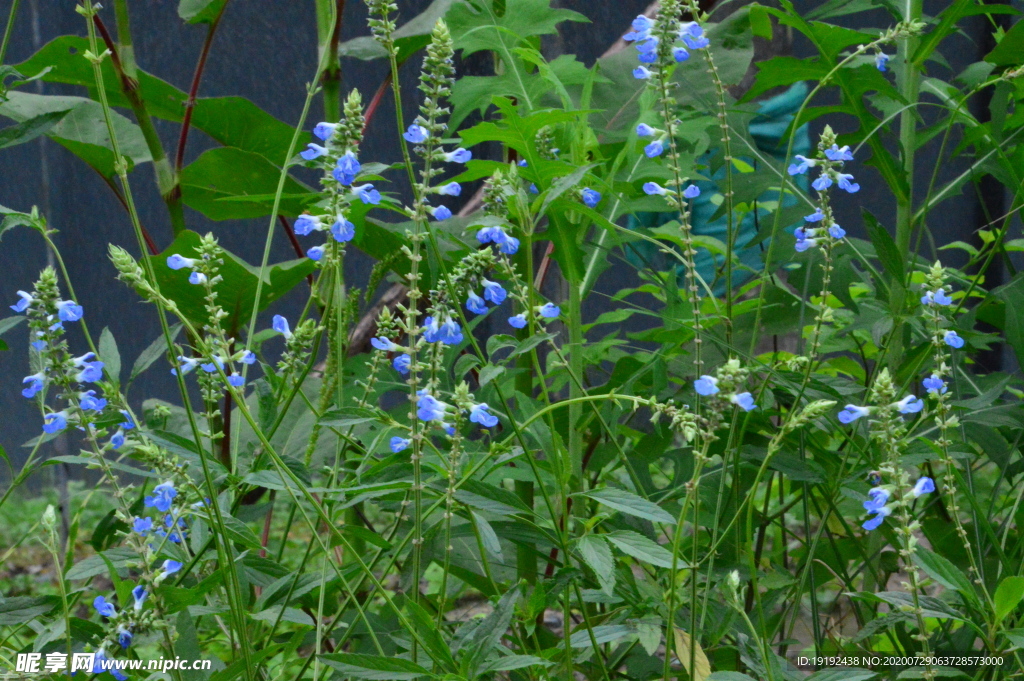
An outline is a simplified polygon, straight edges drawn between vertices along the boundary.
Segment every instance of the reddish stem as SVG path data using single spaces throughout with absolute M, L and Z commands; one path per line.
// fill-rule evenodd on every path
M 390 87 L 392 77 L 390 71 L 375 93 L 366 110 L 364 118 L 364 131 L 368 126 L 385 95 L 388 91 Z
M 104 181 L 110 188 L 119 202 L 126 211 L 129 212 L 129 208 L 127 203 L 120 191 L 109 177 L 103 176 L 101 172 L 100 174 Z M 140 222 L 139 226 L 146 245 L 152 255 L 157 255 L 159 250 L 148 231 Z
M 183 165 L 185 152 L 189 130 L 191 126 L 192 117 L 202 77 L 212 45 L 213 39 L 227 5 L 226 1 L 217 16 L 210 25 L 196 67 L 186 103 L 177 149 L 175 164 L 176 172 L 180 171 Z

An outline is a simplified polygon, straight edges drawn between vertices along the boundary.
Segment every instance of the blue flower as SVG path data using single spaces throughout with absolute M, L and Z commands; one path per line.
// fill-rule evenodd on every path
M 954 330 L 950 330 L 945 333 L 943 340 L 947 345 L 953 348 L 962 348 L 964 345 L 964 339 L 959 336 Z
M 435 191 L 439 194 L 450 196 L 459 196 L 461 193 L 461 185 L 456 182 L 450 182 L 450 183 L 437 187 Z
M 224 365 L 223 360 L 219 357 L 214 357 L 212 362 L 207 363 L 203 363 L 199 366 L 204 372 L 209 374 L 216 373 L 219 369 L 223 371 Z
M 821 208 L 819 207 L 810 215 L 804 217 L 805 221 L 812 222 L 818 222 L 824 220 L 824 215 Z
M 439 401 L 431 395 L 421 390 L 417 400 L 417 417 L 421 420 L 426 422 L 444 419 L 446 404 Z
M 254 352 L 247 350 L 245 350 L 238 359 L 242 364 L 251 365 L 256 362 L 257 358 Z
M 104 596 L 100 595 L 94 599 L 93 606 L 100 615 L 106 618 L 115 617 L 117 612 L 113 604 L 107 601 Z
M 652 20 L 643 15 L 638 15 L 631 23 L 631 31 L 622 36 L 623 40 L 630 41 L 643 40 L 649 37 L 653 24 Z
M 473 406 L 470 411 L 470 421 L 477 423 L 485 427 L 492 427 L 498 424 L 498 418 L 488 412 L 489 406 L 485 403 L 481 403 Z
M 227 376 L 227 382 L 232 386 L 236 388 L 241 388 L 246 382 L 244 377 L 240 374 L 230 374 L 232 375 Z
M 805 157 L 801 155 L 795 155 L 795 158 L 799 160 L 799 163 L 793 163 L 788 168 L 788 174 L 793 176 L 806 173 L 808 169 L 816 166 L 817 161 Z
M 880 52 L 875 55 L 875 65 L 877 69 L 881 72 L 887 72 L 887 65 L 890 59 L 890 56 L 884 53 Z
M 133 588 L 131 592 L 134 600 L 134 610 L 137 612 L 141 611 L 148 594 L 144 586 L 140 584 Z
M 307 214 L 303 214 L 297 217 L 293 225 L 293 231 L 300 236 L 305 236 L 311 233 L 312 231 L 321 229 L 322 225 L 320 217 Z
M 907 414 L 918 413 L 924 408 L 924 401 L 913 395 L 909 395 L 896 403 L 895 404 L 900 413 Z
M 30 343 L 31 347 L 40 352 L 44 350 L 46 346 L 46 342 L 41 340 L 37 340 Z
M 194 259 L 186 258 L 177 254 L 173 254 L 167 258 L 167 264 L 170 269 L 175 270 L 179 270 L 187 267 L 190 268 L 194 267 L 196 262 Z
M 455 428 L 451 424 L 442 421 L 440 425 L 447 435 L 451 436 L 455 436 Z
M 176 375 L 180 374 L 185 375 L 192 371 L 198 366 L 199 362 L 198 358 L 187 358 L 183 356 L 178 356 L 177 359 L 180 363 L 178 367 L 171 369 L 171 374 Z
M 530 183 L 528 186 L 528 192 L 532 194 L 539 194 L 539 190 L 536 185 L 535 183 Z
M 324 246 L 315 246 L 307 250 L 306 254 L 311 260 L 316 261 L 321 260 L 324 254 L 325 250 Z
M 945 292 L 944 288 L 940 288 L 935 291 L 926 291 L 924 295 L 921 298 L 921 303 L 927 305 L 950 306 L 954 300 Z
M 822 174 L 812 182 L 812 187 L 817 191 L 821 192 L 830 187 L 833 183 L 832 178 L 826 174 Z
M 101 411 L 107 406 L 108 402 L 104 397 L 97 398 L 95 389 L 79 393 L 79 403 L 82 410 L 87 411 Z
M 709 45 L 709 40 L 705 37 L 703 27 L 695 21 L 685 22 L 680 24 L 678 35 L 680 39 L 692 49 L 700 49 Z
M 182 562 L 169 559 L 164 561 L 163 566 L 163 571 L 160 575 L 161 579 L 165 579 L 169 576 L 178 572 L 182 566 Z
M 527 324 L 527 320 L 525 314 L 521 313 L 508 318 L 508 323 L 513 327 L 519 329 L 525 328 Z
M 23 383 L 29 383 L 29 385 L 22 390 L 22 395 L 27 398 L 33 398 L 36 394 L 44 389 L 45 385 L 46 375 L 44 371 L 38 373 L 24 378 Z
M 52 434 L 62 431 L 67 427 L 67 420 L 68 414 L 66 410 L 54 413 L 49 413 L 44 416 L 44 422 L 42 428 L 45 433 Z
M 463 341 L 463 335 L 459 324 L 450 317 L 446 317 L 444 321 L 439 323 L 433 316 L 427 316 L 424 321 L 424 338 L 430 343 L 435 343 L 439 342 L 443 344 L 456 345 Z
M 848 424 L 870 414 L 870 407 L 863 407 L 851 404 L 847 404 L 842 411 L 839 412 L 838 419 L 841 423 Z
M 408 127 L 407 131 L 403 134 L 403 138 L 407 141 L 414 144 L 422 144 L 429 136 L 429 132 L 425 127 L 415 124 L 413 124 Z
M 116 450 L 123 446 L 125 441 L 125 435 L 123 429 L 119 428 L 111 438 L 110 443 L 112 448 Z
M 168 512 L 173 502 L 178 493 L 171 482 L 164 482 L 154 487 L 152 495 L 147 495 L 144 499 L 144 505 L 147 507 L 152 507 L 163 513 Z
M 891 492 L 884 488 L 880 487 L 875 487 L 868 491 L 868 499 L 863 502 L 863 508 L 870 513 L 875 513 L 885 506 L 891 496 Z
M 357 197 L 365 204 L 369 204 L 376 205 L 380 203 L 381 199 L 380 193 L 376 190 L 372 184 L 364 184 L 366 185 L 353 186 L 352 188 Z
M 205 284 L 208 280 L 207 276 L 202 273 L 197 271 L 193 271 L 190 275 L 188 280 L 191 284 L 196 285 L 201 285 Z
M 719 389 L 717 385 L 717 379 L 709 375 L 703 375 L 693 382 L 694 388 L 699 395 L 710 396 L 718 393 Z
M 411 356 L 407 354 L 401 354 L 393 359 L 392 364 L 395 370 L 402 375 L 405 375 L 409 373 L 411 364 Z
M 919 497 L 925 494 L 931 493 L 935 491 L 936 487 L 932 478 L 925 476 L 923 476 L 917 480 L 911 492 L 915 498 Z
M 870 531 L 877 529 L 882 523 L 887 516 L 891 514 L 891 509 L 884 507 L 879 509 L 874 517 L 866 521 L 862 525 L 863 529 Z
M 469 291 L 466 303 L 466 308 L 472 312 L 479 314 L 484 314 L 487 312 L 487 308 L 484 299 L 472 291 Z
M 838 180 L 838 185 L 840 188 L 845 190 L 849 193 L 855 193 L 860 190 L 860 185 L 852 181 L 854 177 L 850 174 L 839 173 L 837 176 Z
M 843 239 L 846 235 L 846 231 L 842 227 L 835 223 L 829 226 L 828 231 L 829 235 L 834 239 Z
M 18 290 L 17 294 L 20 298 L 16 304 L 9 306 L 9 308 L 18 313 L 24 312 L 34 300 L 32 295 L 24 291 Z
M 634 78 L 639 79 L 649 79 L 652 75 L 650 70 L 643 66 L 640 66 L 633 70 L 633 74 Z
M 337 125 L 325 122 L 319 122 L 313 129 L 313 134 L 323 141 L 327 141 L 335 131 Z
M 643 184 L 643 191 L 648 195 L 664 195 L 668 193 L 668 190 L 655 182 L 647 182 Z
M 355 237 L 355 225 L 343 217 L 333 224 L 331 228 L 331 233 L 335 241 L 342 243 L 350 241 Z
M 375 348 L 383 351 L 392 352 L 399 349 L 398 345 L 386 337 L 375 337 L 371 339 L 371 345 Z
M 509 235 L 504 242 L 499 245 L 499 250 L 506 255 L 514 255 L 518 250 L 520 242 L 518 238 Z
M 481 283 L 484 289 L 484 298 L 496 305 L 502 304 L 507 299 L 507 292 L 500 284 L 486 279 L 482 279 Z
M 849 146 L 845 145 L 841 148 L 835 143 L 829 148 L 824 150 L 824 153 L 827 158 L 833 161 L 853 161 L 854 158 Z
M 640 137 L 649 137 L 654 135 L 657 131 L 656 129 L 644 123 L 639 123 L 636 128 L 636 134 Z
M 348 151 L 339 158 L 333 171 L 332 175 L 336 181 L 343 186 L 350 186 L 358 174 L 361 170 L 361 165 L 354 153 Z
M 131 416 L 128 412 L 124 410 L 120 410 L 120 412 L 125 419 L 126 420 L 119 425 L 126 430 L 130 430 L 135 428 L 135 424 Z
M 132 528 L 136 533 L 144 535 L 153 529 L 153 520 L 148 517 L 143 518 L 141 517 L 136 517 L 133 522 Z
M 73 360 L 73 364 L 81 369 L 75 380 L 79 382 L 95 382 L 101 380 L 104 363 L 99 361 L 92 361 L 95 356 L 93 352 L 89 352 Z
M 639 52 L 638 60 L 642 63 L 647 64 L 653 63 L 657 61 L 657 47 L 659 42 L 657 38 L 652 36 L 646 42 L 636 44 L 636 48 Z
M 745 411 L 751 411 L 757 406 L 751 393 L 749 392 L 742 392 L 744 393 L 735 394 L 730 397 L 730 402 L 738 406 Z
M 601 202 L 602 194 L 588 187 L 584 187 L 581 193 L 581 198 L 584 204 L 585 205 L 590 208 L 594 208 Z
M 556 318 L 560 315 L 560 308 L 552 303 L 548 302 L 538 308 L 540 316 L 551 319 Z
M 300 157 L 305 160 L 310 161 L 325 155 L 328 153 L 328 150 L 324 147 L 314 143 L 309 143 L 306 150 L 300 152 Z
M 649 158 L 654 158 L 660 156 L 664 151 L 664 143 L 660 140 L 656 140 L 651 142 L 644 147 L 644 153 Z
M 430 211 L 435 220 L 441 221 L 446 220 L 452 217 L 452 212 L 447 206 L 441 205 L 431 209 Z
M 131 644 L 133 636 L 129 629 L 122 625 L 117 628 L 118 641 L 123 649 L 127 650 Z
M 476 238 L 482 244 L 491 243 L 500 244 L 507 240 L 508 236 L 500 226 L 486 226 L 477 231 Z
M 683 192 L 683 197 L 687 199 L 693 199 L 699 196 L 701 192 L 698 186 L 690 184 Z
M 794 246 L 795 251 L 801 253 L 817 245 L 818 241 L 816 238 L 810 238 L 808 233 L 812 230 L 805 230 L 798 228 L 794 233 L 797 238 L 796 242 Z
M 398 453 L 408 448 L 411 444 L 411 440 L 403 438 L 399 436 L 393 436 L 390 441 L 390 448 L 393 453 Z
M 272 329 L 280 333 L 286 338 L 290 338 L 292 335 L 289 324 L 286 318 L 280 315 L 274 315 L 272 323 Z
M 83 307 L 72 301 L 58 300 L 56 304 L 59 319 L 64 322 L 70 322 L 79 321 L 83 315 Z
M 463 148 L 459 148 L 455 150 L 444 154 L 444 159 L 448 162 L 461 163 L 463 164 L 472 159 L 472 152 Z
M 676 62 L 682 62 L 687 61 L 690 57 L 689 52 L 684 48 L 680 46 L 675 46 L 677 47 L 673 47 L 672 52 L 673 57 Z
M 938 374 L 934 373 L 929 377 L 924 379 L 922 382 L 923 387 L 931 394 L 935 395 L 944 394 L 947 392 L 947 387 L 945 382 Z

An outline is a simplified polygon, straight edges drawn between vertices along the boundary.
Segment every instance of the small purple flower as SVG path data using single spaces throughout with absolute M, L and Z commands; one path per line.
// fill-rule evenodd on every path
M 123 625 L 122 625 L 117 628 L 118 641 L 123 649 L 127 650 L 131 644 L 133 636 L 130 630 Z
M 236 388 L 240 388 L 244 386 L 246 381 L 244 377 L 240 374 L 232 374 L 227 377 L 227 382 L 232 386 Z
M 100 615 L 106 618 L 110 618 L 116 616 L 117 612 L 113 604 L 107 601 L 104 596 L 100 595 L 94 599 L 93 606 Z
M 581 192 L 581 197 L 583 204 L 590 208 L 594 208 L 601 202 L 602 194 L 586 186 Z
M 560 308 L 552 303 L 549 302 L 539 307 L 538 312 L 541 317 L 550 319 L 557 318 L 560 314 Z
M 332 237 L 339 243 L 345 243 L 351 241 L 355 235 L 355 225 L 348 220 L 342 217 L 332 225 L 331 230 Z
M 924 379 L 922 382 L 923 387 L 927 390 L 929 394 L 935 395 L 944 394 L 947 392 L 947 387 L 945 382 L 938 374 L 934 373 L 929 377 Z
M 519 239 L 509 235 L 506 240 L 499 245 L 499 250 L 506 255 L 514 255 L 518 250 L 520 243 Z
M 451 162 L 464 164 L 472 159 L 472 152 L 461 147 L 453 151 L 444 154 L 444 157 L 447 162 Z
M 95 356 L 93 352 L 89 352 L 84 355 L 73 360 L 74 365 L 81 369 L 76 378 L 77 382 L 86 383 L 95 382 L 102 379 L 102 370 L 105 365 L 102 361 L 91 361 Z
M 25 312 L 34 300 L 33 296 L 25 291 L 20 290 L 16 292 L 20 300 L 15 304 L 8 307 L 17 313 Z
M 257 360 L 256 354 L 251 351 L 246 350 L 242 354 L 238 360 L 243 364 L 250 365 L 254 364 Z
M 927 291 L 921 298 L 921 303 L 927 305 L 950 306 L 954 300 L 945 292 L 944 288 L 940 288 L 935 291 Z
M 924 408 L 924 401 L 913 395 L 909 395 L 894 404 L 900 413 L 907 414 L 918 413 Z
M 850 174 L 838 173 L 838 186 L 849 193 L 855 193 L 860 190 L 860 185 L 852 181 L 854 176 Z
M 643 184 L 643 191 L 648 195 L 664 195 L 668 193 L 668 190 L 655 182 L 647 182 Z
M 672 50 L 672 54 L 675 61 L 679 63 L 686 61 L 690 58 L 690 54 L 688 50 L 683 47 L 679 46 L 675 46 Z
M 421 391 L 423 393 L 418 396 L 417 403 L 417 417 L 424 422 L 428 422 L 436 420 L 443 420 L 445 413 L 446 404 L 439 401 L 431 395 Z
M 627 41 L 643 40 L 647 38 L 654 24 L 651 19 L 643 15 L 638 15 L 631 23 L 632 31 L 624 35 L 623 39 Z
M 125 434 L 123 429 L 119 428 L 114 434 L 111 438 L 110 443 L 111 447 L 116 450 L 123 446 L 125 442 Z
M 884 53 L 880 52 L 875 55 L 875 65 L 878 71 L 882 72 L 886 72 L 888 63 L 890 59 L 890 56 Z
M 914 497 L 917 498 L 925 494 L 931 493 L 935 491 L 936 487 L 932 478 L 925 476 L 923 476 L 917 480 L 911 492 Z
M 309 143 L 306 150 L 300 152 L 300 157 L 308 161 L 316 159 L 327 154 L 328 150 L 324 147 L 314 143 Z
M 313 132 L 314 135 L 323 141 L 327 141 L 335 131 L 337 125 L 325 122 L 320 122 L 314 127 Z
M 23 379 L 23 384 L 28 383 L 29 385 L 22 390 L 22 395 L 27 398 L 33 398 L 38 393 L 43 390 L 45 386 L 46 376 L 45 372 L 42 371 L 34 375 L 28 376 Z
M 744 393 L 735 394 L 730 397 L 730 402 L 738 406 L 745 411 L 750 411 L 757 407 L 750 392 L 742 392 Z
M 963 338 L 962 338 L 953 330 L 948 330 L 945 334 L 943 340 L 950 347 L 958 349 L 963 347 L 965 343 Z
M 430 343 L 439 343 L 450 345 L 456 345 L 462 342 L 464 337 L 459 324 L 450 317 L 446 317 L 444 321 L 440 322 L 430 315 L 424 319 L 424 338 Z
M 870 408 L 851 404 L 847 404 L 842 411 L 839 412 L 838 419 L 841 423 L 848 424 L 870 414 Z
M 507 299 L 507 292 L 500 284 L 486 279 L 480 280 L 484 290 L 484 298 L 496 305 L 500 305 Z
M 824 153 L 827 158 L 833 161 L 853 161 L 854 159 L 849 146 L 845 145 L 840 148 L 837 144 L 833 144 L 830 148 L 824 150 Z
M 812 182 L 812 186 L 817 192 L 822 192 L 830 187 L 833 183 L 832 178 L 826 174 L 822 174 Z
M 470 421 L 477 423 L 484 427 L 492 427 L 498 424 L 498 418 L 488 412 L 489 406 L 485 403 L 481 403 L 473 406 L 470 411 Z
M 890 491 L 877 487 L 869 491 L 869 499 L 862 503 L 865 509 L 869 514 L 875 514 L 874 517 L 864 522 L 862 526 L 865 530 L 872 531 L 878 528 L 887 516 L 891 514 L 891 510 L 886 504 L 890 496 Z
M 192 371 L 198 366 L 199 362 L 198 358 L 187 358 L 183 356 L 178 356 L 177 359 L 180 363 L 178 367 L 171 369 L 171 374 L 176 375 L 180 374 L 185 375 Z
M 473 291 L 469 291 L 466 303 L 466 308 L 476 314 L 485 314 L 487 310 L 486 304 L 483 298 L 482 298 Z
M 819 206 L 815 211 L 815 212 L 810 215 L 804 217 L 805 221 L 810 222 L 818 222 L 824 220 L 824 214 Z
M 376 190 L 372 184 L 364 184 L 366 185 L 353 186 L 352 188 L 357 197 L 365 204 L 378 205 L 381 201 L 381 194 Z
M 210 374 L 215 373 L 219 370 L 223 370 L 224 366 L 223 360 L 219 357 L 213 357 L 211 362 L 201 364 L 200 367 L 204 372 Z
M 195 266 L 195 259 L 186 258 L 178 254 L 173 254 L 167 258 L 167 264 L 170 269 L 175 270 L 179 270 L 187 267 L 190 268 Z
M 527 324 L 527 320 L 525 314 L 521 313 L 508 318 L 508 323 L 513 327 L 519 329 L 525 328 Z
M 450 182 L 450 183 L 437 187 L 435 191 L 441 195 L 454 196 L 458 197 L 461 193 L 461 185 L 456 182 Z
M 144 499 L 144 505 L 147 507 L 152 507 L 163 513 L 168 512 L 173 502 L 178 493 L 171 482 L 164 482 L 154 487 L 152 495 L 147 495 Z
M 829 235 L 834 239 L 843 239 L 846 235 L 846 231 L 842 227 L 835 223 L 829 226 L 828 231 Z
M 137 612 L 141 611 L 148 594 L 144 586 L 140 584 L 133 588 L 131 592 L 134 600 L 134 610 Z
M 718 381 L 717 379 L 709 375 L 703 375 L 693 382 L 695 391 L 700 395 L 705 396 L 710 396 L 718 393 L 719 389 L 717 385 Z
M 72 322 L 79 321 L 83 315 L 83 307 L 72 301 L 68 301 L 58 300 L 56 304 L 59 319 L 64 322 Z
M 411 440 L 403 438 L 399 436 L 393 436 L 390 441 L 390 448 L 393 453 L 399 453 L 411 446 Z
M 163 562 L 163 571 L 160 576 L 162 579 L 166 579 L 167 577 L 180 571 L 182 563 L 178 561 L 168 559 Z
M 406 375 L 409 373 L 411 364 L 411 356 L 404 353 L 395 357 L 392 362 L 393 367 L 400 375 Z
M 640 66 L 633 70 L 633 74 L 634 78 L 639 79 L 645 80 L 650 78 L 652 74 L 650 70 L 643 66 Z
M 348 151 L 339 158 L 332 172 L 334 179 L 342 185 L 347 186 L 351 185 L 361 170 L 361 165 L 354 153 L 350 151 Z
M 54 413 L 49 413 L 44 416 L 44 422 L 42 428 L 45 433 L 50 434 L 54 434 L 63 431 L 67 426 L 67 422 L 68 414 L 66 410 Z
M 79 404 L 82 410 L 87 411 L 101 411 L 107 406 L 108 402 L 106 399 L 101 397 L 97 398 L 95 389 L 79 393 Z
M 306 253 L 307 257 L 314 261 L 318 261 L 321 260 L 325 252 L 325 248 L 322 246 L 315 246 L 309 249 L 308 249 Z
M 644 123 L 639 123 L 636 128 L 636 134 L 640 137 L 649 137 L 654 135 L 657 131 L 656 129 Z
M 290 338 L 292 335 L 289 324 L 286 318 L 280 315 L 273 316 L 272 329 L 282 334 L 286 338 Z
M 801 155 L 795 155 L 795 157 L 800 162 L 791 164 L 788 168 L 788 174 L 793 176 L 806 173 L 811 168 L 816 166 L 817 160 L 809 159 Z
M 376 349 L 388 352 L 392 352 L 399 349 L 398 345 L 386 337 L 375 337 L 371 339 L 371 345 Z
M 144 535 L 153 529 L 153 522 L 152 518 L 146 517 L 136 517 L 133 522 L 132 529 L 139 534 Z
M 429 136 L 429 132 L 425 127 L 415 124 L 409 125 L 407 131 L 403 134 L 403 138 L 407 141 L 413 144 L 422 144 Z
M 693 199 L 698 197 L 701 192 L 698 186 L 690 184 L 683 192 L 683 197 L 687 199 Z
M 320 217 L 307 214 L 303 214 L 297 217 L 293 225 L 293 230 L 296 235 L 303 236 L 308 235 L 315 230 L 319 230 L 322 226 L 322 222 Z
M 202 273 L 197 271 L 193 271 L 190 275 L 188 281 L 193 285 L 203 285 L 207 283 L 208 279 L 206 275 Z
M 441 205 L 431 209 L 430 211 L 432 216 L 435 220 L 441 221 L 446 220 L 452 217 L 452 212 L 446 205 Z
M 644 147 L 644 153 L 649 158 L 654 158 L 659 156 L 664 152 L 665 144 L 660 140 L 656 140 L 651 142 Z

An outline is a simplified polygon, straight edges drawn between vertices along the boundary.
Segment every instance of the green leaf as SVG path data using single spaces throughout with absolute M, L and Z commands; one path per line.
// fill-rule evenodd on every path
M 556 334 L 550 333 L 538 334 L 529 337 L 518 343 L 509 356 L 509 358 L 515 357 L 528 352 L 532 350 L 541 344 L 556 337 Z
M 539 666 L 546 667 L 552 665 L 552 662 L 532 655 L 508 655 L 508 656 L 497 658 L 487 663 L 479 670 L 481 673 L 507 671 L 524 668 L 530 666 Z
M 28 142 L 46 133 L 67 114 L 67 110 L 46 113 L 24 121 L 16 125 L 0 129 L 0 149 Z
M 1024 63 L 1024 22 L 1018 21 L 1010 28 L 992 51 L 985 56 L 984 60 L 997 66 L 1016 66 Z
M 410 661 L 395 657 L 382 657 L 358 654 L 341 653 L 321 654 L 320 659 L 327 665 L 352 678 L 382 681 L 411 681 L 420 677 L 434 677 L 428 670 Z
M 198 323 L 205 323 L 208 318 L 206 313 L 203 287 L 189 285 L 187 273 L 170 269 L 166 263 L 167 257 L 175 253 L 188 257 L 195 257 L 201 238 L 197 233 L 185 229 L 161 255 L 151 257 L 157 280 L 163 294 L 176 301 L 179 308 L 186 317 Z M 259 269 L 251 266 L 229 252 L 225 251 L 220 273 L 224 280 L 213 288 L 218 294 L 218 302 L 229 314 L 222 322 L 227 331 L 232 332 L 249 319 L 255 300 Z M 281 263 L 268 267 L 258 308 L 262 310 L 289 291 L 316 267 L 312 260 L 304 258 Z
M 178 8 L 178 13 L 181 18 L 189 23 L 210 23 L 218 18 L 227 2 L 227 0 L 180 0 Z
M 451 7 L 464 0 L 434 0 L 425 10 L 398 28 L 393 35 L 397 52 L 397 61 L 401 64 L 414 54 L 429 44 L 431 33 L 438 19 L 445 16 Z M 371 36 L 362 36 L 342 43 L 338 46 L 338 57 L 350 57 L 362 60 L 373 60 L 387 57 L 387 51 Z
M 570 645 L 574 648 L 591 648 L 594 644 L 599 645 L 620 640 L 627 637 L 637 635 L 636 628 L 623 624 L 613 624 L 611 625 L 600 625 L 589 628 L 585 627 L 573 633 L 570 637 Z
M 606 487 L 601 489 L 593 490 L 582 494 L 604 505 L 624 513 L 656 522 L 673 524 L 677 521 L 673 516 L 652 502 L 646 500 L 631 492 L 616 488 Z
M 995 623 L 998 625 L 1009 614 L 1014 611 L 1024 597 L 1024 577 L 1020 576 L 1010 576 L 1003 579 L 997 588 L 993 598 L 995 611 Z
M 423 649 L 438 666 L 446 671 L 453 672 L 457 666 L 447 644 L 444 640 L 432 616 L 425 611 L 423 607 L 412 601 L 408 601 L 405 605 L 405 614 L 415 631 L 417 638 L 422 645 Z
M 12 626 L 33 621 L 55 609 L 60 602 L 60 598 L 53 596 L 45 596 L 41 597 L 14 597 L 0 600 L 0 626 Z
M 980 605 L 976 591 L 968 577 L 948 559 L 922 546 L 918 546 L 914 555 L 914 561 L 932 578 L 948 589 L 957 591 L 969 601 L 976 605 Z
M 878 674 L 872 671 L 854 668 L 848 669 L 833 668 L 831 669 L 824 669 L 817 672 L 808 677 L 806 681 L 864 681 L 876 677 Z
M 230 147 L 208 150 L 181 171 L 182 198 L 185 204 L 214 220 L 240 219 L 261 217 L 270 214 L 282 170 L 260 154 Z M 280 214 L 299 215 L 309 205 L 320 199 L 320 195 L 290 177 L 286 181 L 279 209 Z
M 577 543 L 577 547 L 586 564 L 593 570 L 604 592 L 610 595 L 614 592 L 615 582 L 615 561 L 611 550 L 606 541 L 599 535 L 590 534 L 580 538 Z
M 549 0 L 506 0 L 503 14 L 499 16 L 493 0 L 470 0 L 453 8 L 447 19 L 454 41 L 455 48 L 463 51 L 463 57 L 482 51 L 497 51 L 504 60 L 519 43 L 535 36 L 557 34 L 557 25 L 563 21 L 590 22 L 585 16 L 567 9 L 553 8 Z
M 866 208 L 862 208 L 862 216 L 870 239 L 875 248 L 876 254 L 884 269 L 895 283 L 901 287 L 905 277 L 904 263 L 897 246 L 891 235 Z
M 113 380 L 116 383 L 120 383 L 121 359 L 115 339 L 109 327 L 105 327 L 101 333 L 98 346 L 99 357 L 104 363 L 104 370 Z
M 707 681 L 756 681 L 746 674 L 732 671 L 721 671 L 712 673 L 707 679 Z
M 178 613 L 175 625 L 177 636 L 174 640 L 174 652 L 179 659 L 198 660 L 203 658 L 203 652 L 200 646 L 197 632 L 191 616 L 185 609 Z M 205 670 L 197 670 L 192 669 L 180 671 L 183 681 L 199 681 L 209 677 L 210 672 Z
M 636 532 L 627 530 L 619 530 L 603 536 L 626 554 L 652 565 L 671 569 L 673 565 L 672 554 L 662 546 Z M 681 560 L 676 567 L 685 567 L 685 563 Z
M 458 631 L 458 637 L 461 641 L 459 648 L 462 666 L 469 671 L 467 678 L 478 678 L 478 672 L 484 660 L 493 653 L 502 638 L 507 632 L 515 612 L 515 606 L 519 598 L 519 588 L 513 588 L 501 596 L 493 611 L 482 620 L 472 620 L 463 624 Z
M 1020 305 L 1024 291 L 1024 275 L 1018 274 L 1011 282 L 991 291 L 991 296 L 1004 303 L 1004 312 L 1003 329 L 1007 343 L 1013 348 L 1019 362 L 1024 362 L 1024 306 Z
M 251 614 L 252 619 L 272 624 L 279 620 L 305 626 L 315 627 L 315 622 L 308 614 L 297 608 L 275 605 L 255 614 Z
M 114 156 L 101 105 L 87 98 L 64 96 L 50 96 L 21 92 L 11 92 L 8 100 L 0 105 L 0 114 L 19 122 L 27 121 L 47 114 L 60 113 L 60 119 L 46 132 L 47 136 L 73 152 L 105 177 L 112 177 L 114 173 Z M 122 153 L 133 166 L 148 162 L 152 159 L 139 127 L 117 112 L 111 112 L 114 130 Z
M 497 534 L 489 522 L 481 515 L 475 512 L 471 511 L 481 538 L 481 542 L 485 550 L 500 561 L 504 560 L 501 544 Z
M 84 580 L 102 574 L 106 574 L 108 570 L 107 563 L 103 560 L 104 556 L 119 570 L 127 568 L 127 563 L 138 558 L 138 554 L 133 549 L 125 548 L 113 548 L 98 554 L 90 556 L 77 563 L 67 570 L 65 576 L 66 580 Z
M 147 370 L 157 359 L 167 354 L 168 350 L 166 341 L 163 335 L 160 335 L 140 354 L 133 365 L 128 382 L 131 383 L 137 377 Z M 170 337 L 173 342 L 177 338 L 184 324 L 178 323 L 170 328 Z

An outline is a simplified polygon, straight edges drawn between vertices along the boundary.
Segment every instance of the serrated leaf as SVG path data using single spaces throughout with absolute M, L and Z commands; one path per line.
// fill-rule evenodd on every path
M 711 665 L 699 642 L 695 640 L 685 631 L 677 627 L 674 631 L 674 654 L 682 663 L 693 681 L 705 681 L 711 676 Z M 693 649 L 692 659 L 693 666 L 691 670 L 691 645 Z
M 607 487 L 601 489 L 593 490 L 583 493 L 583 495 L 611 508 L 624 513 L 656 522 L 674 524 L 676 520 L 673 516 L 652 502 L 644 499 L 631 492 L 616 488 Z
M 660 646 L 662 639 L 662 627 L 660 618 L 656 618 L 651 620 L 641 620 L 636 623 L 636 628 L 640 644 L 648 654 L 653 656 L 657 651 Z
M 968 577 L 948 559 L 920 545 L 916 550 L 914 556 L 914 562 L 918 565 L 931 577 L 948 589 L 957 591 L 974 605 L 980 604 L 976 591 Z
M 627 530 L 619 530 L 602 536 L 612 543 L 623 552 L 639 560 L 660 567 L 673 568 L 672 554 L 663 547 L 636 532 Z M 684 567 L 684 562 L 680 561 L 678 567 Z
M 616 581 L 614 556 L 606 541 L 599 535 L 590 534 L 580 538 L 577 543 L 577 547 L 586 564 L 593 570 L 604 592 L 609 595 L 613 593 Z

